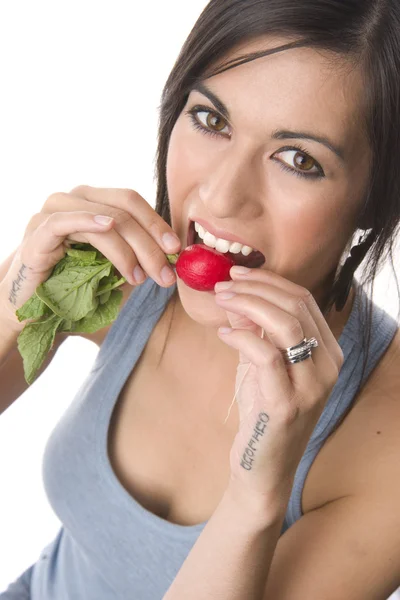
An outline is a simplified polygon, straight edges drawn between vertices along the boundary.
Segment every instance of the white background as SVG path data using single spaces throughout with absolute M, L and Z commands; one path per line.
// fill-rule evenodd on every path
M 184 41 L 206 3 L 202 0 L 173 0 L 153 2 L 48 2 L 36 0 L 36 2 L 0 3 L 0 148 L 1 182 L 0 263 L 18 246 L 30 216 L 39 210 L 47 197 L 55 191 L 68 191 L 79 184 L 135 189 L 155 207 L 154 163 L 159 105 L 162 88 Z M 41 465 L 43 450 L 50 433 L 74 397 L 97 354 L 97 346 L 86 340 L 74 338 L 66 341 L 61 347 L 49 368 L 0 418 L 0 591 L 36 560 L 43 547 L 55 537 L 60 524 L 47 501 L 42 484 Z M 376 298 L 393 316 L 397 316 L 397 299 L 388 269 L 380 277 Z

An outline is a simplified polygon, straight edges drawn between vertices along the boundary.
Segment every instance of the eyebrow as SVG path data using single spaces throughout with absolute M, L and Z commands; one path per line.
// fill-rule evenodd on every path
M 197 91 L 199 92 L 208 98 L 222 115 L 222 116 L 228 120 L 230 120 L 230 114 L 228 109 L 221 99 L 216 95 L 202 82 L 198 81 L 191 87 L 191 91 Z
M 323 136 L 317 135 L 307 132 L 289 131 L 283 130 L 279 130 L 272 133 L 272 138 L 281 140 L 290 139 L 298 139 L 311 140 L 319 143 L 323 145 L 333 152 L 337 157 L 343 161 L 345 160 L 344 155 L 343 149 L 334 144 L 327 138 Z
M 340 160 L 344 161 L 345 157 L 343 149 L 323 135 L 316 135 L 309 132 L 305 132 L 284 130 L 277 130 L 272 135 L 272 139 L 284 140 L 287 139 L 301 139 L 314 141 L 323 145 L 333 152 Z M 230 120 L 230 114 L 228 109 L 219 97 L 214 93 L 201 81 L 198 81 L 191 87 L 191 91 L 197 91 L 205 96 L 210 100 L 225 119 Z

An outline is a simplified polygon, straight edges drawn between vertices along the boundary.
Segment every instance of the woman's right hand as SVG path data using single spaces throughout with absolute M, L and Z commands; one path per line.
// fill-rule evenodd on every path
M 68 193 L 56 193 L 49 196 L 41 210 L 30 219 L 22 241 L 7 272 L 0 285 L 0 308 L 3 317 L 18 330 L 22 330 L 25 324 L 18 321 L 15 313 L 33 294 L 36 288 L 49 277 L 54 267 L 64 256 L 71 242 L 84 242 L 89 243 L 100 251 L 133 286 L 144 282 L 148 275 L 164 288 L 174 284 L 177 278 L 165 255 L 180 252 L 181 242 L 171 228 L 136 191 L 128 189 L 98 188 L 83 185 L 75 188 Z M 97 214 L 113 218 L 108 224 L 97 223 L 94 219 Z M 171 234 L 176 241 L 170 245 L 162 238 Z M 144 269 L 143 279 L 134 277 L 141 271 L 140 266 Z M 162 277 L 165 273 L 170 274 L 169 280 Z

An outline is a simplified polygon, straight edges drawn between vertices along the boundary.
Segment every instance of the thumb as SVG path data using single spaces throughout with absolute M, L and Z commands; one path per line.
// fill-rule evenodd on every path
M 246 316 L 227 311 L 226 310 L 226 314 L 231 327 L 234 329 L 251 331 L 258 337 L 264 337 L 264 332 L 262 327 L 256 324 L 250 319 Z M 239 364 L 249 364 L 249 359 L 243 355 L 243 353 L 239 351 Z
M 237 367 L 235 390 L 235 394 L 234 396 L 226 417 L 224 423 L 228 420 L 233 405 L 236 399 L 239 412 L 240 423 L 244 422 L 253 409 L 254 401 L 244 407 L 238 396 L 244 380 L 247 376 L 248 372 L 252 365 L 251 360 L 239 349 L 239 361 Z M 235 330 L 243 330 L 250 331 L 259 337 L 264 338 L 264 332 L 263 328 L 259 326 L 246 316 L 237 314 L 229 311 L 225 311 L 230 325 Z

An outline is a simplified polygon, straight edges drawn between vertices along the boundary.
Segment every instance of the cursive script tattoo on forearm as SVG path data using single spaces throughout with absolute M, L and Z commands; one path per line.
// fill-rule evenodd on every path
M 240 464 L 243 468 L 247 470 L 251 470 L 257 448 L 257 442 L 259 441 L 259 437 L 264 435 L 266 425 L 269 420 L 268 416 L 265 412 L 261 412 L 258 416 L 258 420 L 254 429 L 253 433 L 243 454 Z
M 25 265 L 23 263 L 18 273 L 17 277 L 12 283 L 12 285 L 9 297 L 9 301 L 15 306 L 17 301 L 17 295 L 21 288 L 22 282 L 27 279 L 27 278 L 24 273 L 28 267 Z

